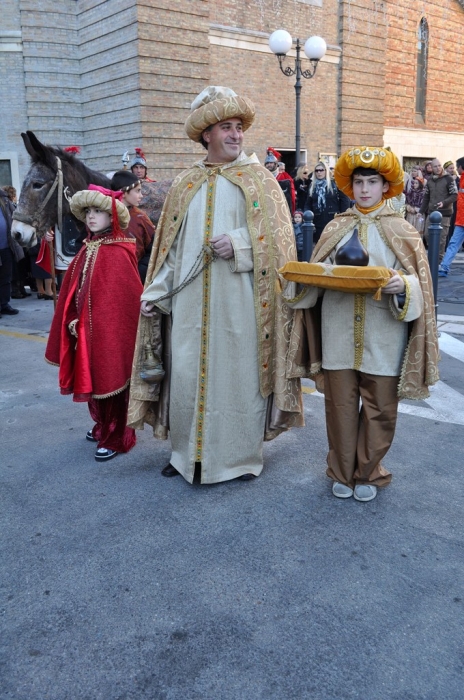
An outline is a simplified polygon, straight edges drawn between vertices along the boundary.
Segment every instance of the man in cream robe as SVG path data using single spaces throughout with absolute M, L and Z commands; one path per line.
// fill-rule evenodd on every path
M 167 477 L 180 473 L 189 483 L 193 481 L 196 465 L 201 466 L 201 483 L 213 483 L 241 477 L 251 478 L 260 474 L 263 467 L 262 443 L 289 427 L 303 425 L 299 380 L 285 378 L 286 356 L 292 313 L 276 293 L 276 269 L 287 260 L 296 259 L 291 222 L 281 188 L 254 155 L 248 157 L 241 149 L 243 131 L 251 125 L 255 114 L 252 104 L 226 88 L 207 88 L 194 102 L 186 126 L 187 134 L 207 147 L 208 157 L 180 175 L 174 182 L 161 216 L 142 301 L 139 346 L 135 353 L 129 423 L 140 429 L 145 421 L 154 425 L 156 437 L 164 437 L 168 426 L 172 444 L 171 462 L 162 472 Z M 152 396 L 139 377 L 149 319 L 159 326 L 159 312 L 172 320 L 170 365 L 169 419 L 160 418 L 163 388 Z M 184 288 L 196 265 L 206 263 L 206 268 Z M 211 248 L 216 258 L 211 262 Z

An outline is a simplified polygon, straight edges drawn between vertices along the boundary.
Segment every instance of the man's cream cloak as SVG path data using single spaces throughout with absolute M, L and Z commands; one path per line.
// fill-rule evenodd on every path
M 189 482 L 193 481 L 195 463 L 201 462 L 201 483 L 212 483 L 232 479 L 247 473 L 259 475 L 263 467 L 262 439 L 272 439 L 287 427 L 304 425 L 299 380 L 285 377 L 287 351 L 293 314 L 276 292 L 276 270 L 288 260 L 296 259 L 293 229 L 280 186 L 254 156 L 248 157 L 243 152 L 234 162 L 219 166 L 207 166 L 203 161 L 176 177 L 162 213 L 142 299 L 154 302 L 183 283 L 204 245 L 213 237 L 226 233 L 230 238 L 235 252 L 231 260 L 217 259 L 181 292 L 155 305 L 163 315 L 151 320 L 141 316 L 132 376 L 129 425 L 142 429 L 145 421 L 153 425 L 155 437 L 165 438 L 169 427 L 172 446 L 171 463 Z M 139 373 L 147 338 L 164 357 L 167 374 L 160 389 L 140 380 Z M 164 333 L 164 346 L 161 350 L 160 330 Z M 165 349 L 170 345 L 169 358 Z

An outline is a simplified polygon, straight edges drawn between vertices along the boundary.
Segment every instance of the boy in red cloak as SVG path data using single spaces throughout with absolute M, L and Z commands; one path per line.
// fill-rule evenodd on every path
M 77 192 L 72 198 L 70 205 L 72 214 L 86 223 L 88 234 L 83 247 L 73 260 L 66 273 L 50 332 L 45 357 L 48 362 L 59 366 L 59 386 L 62 394 L 72 394 L 75 402 L 88 402 L 89 412 L 96 425 L 86 433 L 86 440 L 99 443 L 94 457 L 98 461 L 105 461 L 130 450 L 136 443 L 135 431 L 126 425 L 132 360 L 136 336 L 142 287 L 137 267 L 135 239 L 122 231 L 129 225 L 129 213 L 125 205 L 120 202 L 121 192 L 113 192 L 91 184 L 88 190 Z

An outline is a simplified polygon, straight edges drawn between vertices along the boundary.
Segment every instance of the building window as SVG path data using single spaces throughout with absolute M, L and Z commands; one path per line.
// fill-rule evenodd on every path
M 12 185 L 12 178 L 11 165 L 10 160 L 0 160 L 0 187 L 10 185 Z
M 419 24 L 417 38 L 417 66 L 416 89 L 416 122 L 425 122 L 426 98 L 427 76 L 428 45 L 429 35 L 428 24 L 425 18 L 422 18 Z

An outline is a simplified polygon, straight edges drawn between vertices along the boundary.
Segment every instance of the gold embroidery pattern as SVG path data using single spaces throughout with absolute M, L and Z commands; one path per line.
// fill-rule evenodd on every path
M 354 300 L 354 369 L 359 370 L 361 366 L 363 358 L 364 344 L 365 311 L 366 295 L 362 294 L 356 294 Z
M 200 366 L 199 377 L 198 396 L 197 415 L 196 438 L 196 461 L 201 462 L 204 431 L 207 379 L 209 332 L 210 300 L 211 268 L 207 266 L 203 272 L 202 326 L 201 333 Z M 213 227 L 213 215 L 216 172 L 211 172 L 208 184 L 206 204 L 204 242 L 207 246 L 210 240 Z
M 411 296 L 411 288 L 409 280 L 405 276 L 401 271 L 400 274 L 405 284 L 405 292 L 406 296 L 404 305 L 397 317 L 397 321 L 403 321 L 407 314 L 410 302 Z

